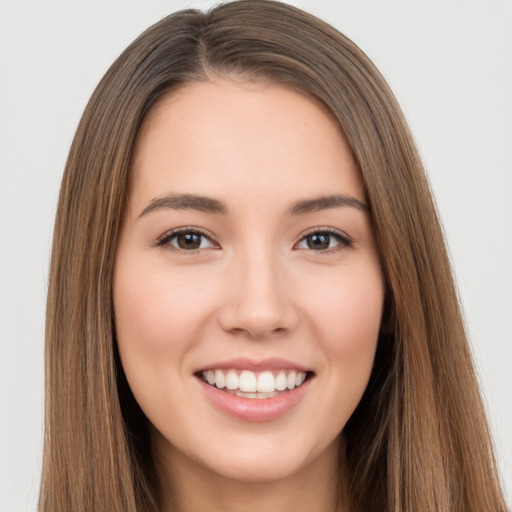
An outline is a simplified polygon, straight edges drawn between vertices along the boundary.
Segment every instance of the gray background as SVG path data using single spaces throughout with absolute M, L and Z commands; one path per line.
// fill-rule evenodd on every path
M 407 116 L 426 165 L 443 222 L 458 283 L 479 376 L 486 401 L 502 473 L 509 499 L 512 493 L 512 379 L 510 365 L 512 358 L 512 41 L 512 2 L 508 0 L 425 0 L 418 2 L 382 0 L 303 1 L 290 2 L 326 19 L 350 37 L 373 59 L 393 88 Z M 42 449 L 44 309 L 52 227 L 61 175 L 74 130 L 92 90 L 115 57 L 146 27 L 175 9 L 193 6 L 202 8 L 213 3 L 205 1 L 92 1 L 0 0 L 0 467 L 0 512 L 34 511 L 36 507 Z

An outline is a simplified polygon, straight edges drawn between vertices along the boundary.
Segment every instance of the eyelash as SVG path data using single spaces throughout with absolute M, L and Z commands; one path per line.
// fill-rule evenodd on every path
M 191 228 L 185 227 L 169 231 L 156 241 L 155 246 L 164 248 L 171 251 L 193 254 L 205 249 L 200 247 L 191 249 L 185 249 L 171 245 L 170 242 L 175 239 L 180 235 L 195 235 L 207 239 L 215 247 L 208 247 L 208 249 L 213 248 L 220 248 L 219 244 L 215 241 L 211 235 L 197 228 Z M 294 246 L 294 248 L 308 238 L 314 235 L 326 235 L 329 237 L 334 237 L 338 242 L 334 247 L 330 247 L 326 249 L 316 250 L 310 248 L 302 248 L 298 250 L 308 249 L 321 254 L 327 254 L 337 252 L 341 250 L 349 248 L 353 246 L 353 241 L 345 234 L 331 228 L 315 228 L 303 234 L 298 242 Z
M 312 252 L 316 252 L 322 254 L 328 254 L 337 252 L 352 247 L 354 242 L 352 239 L 345 234 L 337 230 L 330 228 L 313 228 L 302 235 L 298 243 L 294 247 L 305 240 L 309 237 L 313 235 L 326 235 L 333 238 L 337 239 L 338 243 L 334 247 L 316 251 L 310 248 L 309 248 Z
M 158 247 L 162 247 L 168 250 L 178 252 L 192 254 L 196 253 L 206 248 L 183 249 L 172 245 L 169 243 L 180 235 L 196 235 L 210 241 L 213 246 L 219 247 L 219 244 L 215 241 L 211 235 L 197 228 L 184 227 L 184 228 L 175 229 L 168 232 L 158 239 L 155 245 Z

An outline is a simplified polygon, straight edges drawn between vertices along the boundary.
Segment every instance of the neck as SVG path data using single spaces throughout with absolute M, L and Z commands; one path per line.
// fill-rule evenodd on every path
M 325 512 L 344 512 L 348 510 L 343 466 L 340 470 L 340 453 L 344 454 L 344 445 L 339 449 L 329 448 L 310 464 L 290 475 L 278 480 L 241 481 L 224 477 L 205 468 L 176 450 L 163 452 L 156 449 L 157 471 L 160 476 L 161 494 L 161 512 L 196 512 L 201 509 L 211 512 L 260 512 L 265 509 L 274 512 L 310 512 L 315 509 Z M 341 442 L 336 440 L 337 446 Z

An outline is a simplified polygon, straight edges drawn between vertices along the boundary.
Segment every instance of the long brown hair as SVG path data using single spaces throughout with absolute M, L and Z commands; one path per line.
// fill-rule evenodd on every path
M 207 80 L 213 75 L 236 76 L 246 80 L 263 80 L 289 87 L 315 100 L 336 120 L 351 147 L 365 186 L 387 286 L 386 310 L 371 379 L 363 399 L 345 427 L 348 488 L 352 511 L 502 511 L 506 510 L 444 242 L 422 164 L 396 100 L 378 70 L 355 44 L 326 23 L 294 7 L 267 0 L 238 0 L 203 13 L 192 9 L 172 14 L 147 30 L 122 53 L 103 78 L 86 107 L 71 148 L 61 188 L 54 234 L 48 298 L 46 337 L 46 425 L 40 512 L 88 512 L 98 510 L 133 512 L 158 511 L 158 482 L 153 467 L 145 417 L 129 391 L 117 354 L 111 288 L 116 243 L 129 185 L 131 155 L 140 125 L 150 109 L 164 96 L 187 83 Z

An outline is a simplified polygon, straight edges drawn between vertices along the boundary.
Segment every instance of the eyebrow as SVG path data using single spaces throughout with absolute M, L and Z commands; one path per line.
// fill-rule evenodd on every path
M 354 197 L 346 195 L 336 194 L 335 195 L 323 196 L 321 197 L 297 201 L 289 208 L 288 213 L 292 215 L 299 215 L 333 208 L 346 207 L 352 207 L 364 212 L 369 213 L 370 210 L 367 204 Z
M 163 209 L 184 210 L 193 210 L 205 213 L 214 214 L 228 214 L 228 208 L 224 203 L 218 200 L 208 197 L 191 194 L 183 194 L 179 195 L 169 195 L 157 197 L 151 200 L 139 215 L 140 218 L 154 211 Z M 287 213 L 294 216 L 315 212 L 327 209 L 343 207 L 352 207 L 364 212 L 369 212 L 369 207 L 365 203 L 354 197 L 346 195 L 336 194 L 335 195 L 323 196 L 310 199 L 300 200 L 292 204 Z
M 205 213 L 214 214 L 227 214 L 228 210 L 225 204 L 215 199 L 207 197 L 190 194 L 184 194 L 180 195 L 170 195 L 153 198 L 144 209 L 139 216 L 139 218 L 144 216 L 154 211 L 163 209 L 186 210 L 193 210 Z

